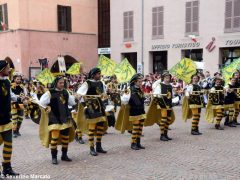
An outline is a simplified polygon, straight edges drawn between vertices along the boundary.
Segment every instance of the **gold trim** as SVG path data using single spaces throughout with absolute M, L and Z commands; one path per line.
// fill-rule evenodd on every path
M 204 106 L 202 105 L 191 104 L 190 103 L 189 108 L 202 108 Z
M 235 101 L 234 105 L 240 105 L 240 101 Z
M 222 105 L 212 105 L 212 109 L 223 109 L 225 107 Z
M 234 108 L 234 104 L 225 104 L 224 107 L 226 109 L 230 108 Z
M 104 116 L 100 116 L 102 117 L 91 119 L 86 119 L 87 124 L 88 123 L 92 123 L 105 122 L 106 121 L 106 117 Z
M 71 127 L 73 125 L 69 123 L 67 124 L 53 124 L 48 126 L 48 130 L 50 131 L 55 130 L 63 130 Z
M 134 121 L 139 120 L 146 119 L 146 114 L 140 114 L 142 115 L 134 116 L 129 116 L 129 121 Z
M 12 122 L 8 122 L 10 123 L 4 125 L 0 125 L 0 132 L 2 132 L 10 130 L 13 128 Z

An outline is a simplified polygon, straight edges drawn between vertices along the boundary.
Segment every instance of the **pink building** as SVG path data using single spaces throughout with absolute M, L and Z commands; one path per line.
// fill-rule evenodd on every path
M 44 0 L 0 0 L 0 59 L 7 59 L 12 62 L 16 70 L 24 74 L 25 77 L 32 76 L 39 70 L 40 65 L 37 59 L 47 58 L 49 62 L 49 67 L 55 72 L 58 68 L 56 62 L 59 55 L 64 56 L 67 67 L 73 63 L 79 61 L 83 63 L 85 70 L 87 70 L 96 65 L 98 57 L 97 51 L 98 39 L 97 35 L 98 31 L 98 19 L 97 0 Z

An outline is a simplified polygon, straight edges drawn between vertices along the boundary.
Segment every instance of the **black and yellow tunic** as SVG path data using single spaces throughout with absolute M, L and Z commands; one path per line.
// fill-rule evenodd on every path
M 0 132 L 2 132 L 7 131 L 12 129 L 11 114 L 10 115 L 11 109 L 11 101 L 10 86 L 11 88 L 10 81 L 7 79 L 0 79 Z
M 203 107 L 203 98 L 201 94 L 201 92 L 202 88 L 197 84 L 193 84 L 189 85 L 188 89 L 187 87 L 189 94 L 189 107 L 192 108 L 199 108 Z
M 22 84 L 11 83 L 11 90 L 15 95 L 20 96 L 18 95 L 23 94 L 25 93 L 24 89 L 24 85 Z M 23 109 L 23 104 L 19 102 L 13 102 L 12 104 L 12 108 L 15 109 Z
M 129 121 L 133 121 L 145 119 L 146 117 L 145 111 L 144 108 L 144 95 L 140 88 L 135 86 L 131 86 L 130 91 L 131 89 L 131 95 L 129 101 L 130 110 L 129 111 Z
M 224 103 L 225 104 L 225 108 L 232 108 L 234 105 L 235 101 L 237 97 L 235 92 L 233 91 L 231 92 L 227 92 Z M 236 88 L 236 85 L 234 85 L 228 84 L 225 88 L 226 90 L 234 88 Z
M 169 83 L 169 85 L 162 83 L 160 83 L 161 87 L 161 94 L 165 94 L 169 96 L 165 96 L 165 95 L 160 98 L 159 99 L 159 104 L 162 109 L 171 109 L 172 107 L 172 87 Z
M 223 108 L 224 106 L 225 95 L 224 94 L 224 87 L 222 86 L 216 86 L 212 88 L 209 94 L 209 100 L 210 100 L 212 105 L 212 109 L 216 109 Z

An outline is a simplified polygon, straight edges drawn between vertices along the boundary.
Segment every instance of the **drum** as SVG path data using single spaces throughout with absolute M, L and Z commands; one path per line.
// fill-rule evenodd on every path
M 117 106 L 121 106 L 121 98 L 119 93 L 111 93 L 110 96 L 111 97 L 111 101 L 113 101 L 114 105 Z
M 32 102 L 29 106 L 30 113 L 30 117 L 33 122 L 37 124 L 39 124 L 41 117 L 41 111 L 38 105 L 33 103 Z
M 115 125 L 115 113 L 114 115 L 115 110 L 113 105 L 107 105 L 105 110 L 108 122 L 108 126 L 110 127 L 114 127 Z

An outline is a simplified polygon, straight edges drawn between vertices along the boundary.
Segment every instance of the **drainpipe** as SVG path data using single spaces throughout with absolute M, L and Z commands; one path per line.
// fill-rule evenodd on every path
M 142 70 L 142 74 L 144 74 L 144 0 L 142 0 L 142 43 L 141 52 L 142 60 L 141 58 Z

